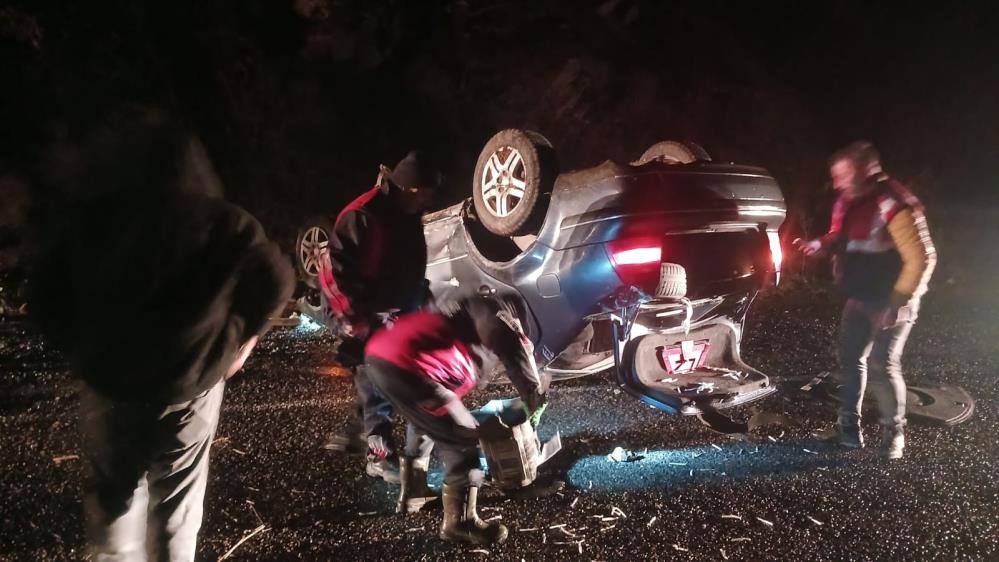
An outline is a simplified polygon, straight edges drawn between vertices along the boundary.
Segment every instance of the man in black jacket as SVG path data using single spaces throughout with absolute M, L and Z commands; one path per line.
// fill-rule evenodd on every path
M 394 483 L 399 483 L 399 471 L 392 434 L 392 407 L 375 389 L 366 375 L 363 363 L 363 345 L 372 335 L 391 321 L 395 315 L 414 311 L 429 300 L 428 284 L 425 280 L 427 253 L 421 218 L 441 180 L 440 173 L 423 152 L 411 151 L 391 170 L 383 169 L 379 183 L 346 206 L 337 217 L 327 254 L 321 258 L 320 285 L 325 302 L 344 323 L 347 334 L 338 349 L 341 362 L 355 365 L 354 383 L 357 394 L 356 418 L 344 436 L 336 436 L 330 448 L 344 447 L 360 435 L 368 452 L 367 474 Z
M 89 547 L 96 559 L 133 560 L 194 560 L 209 463 L 209 451 L 218 420 L 225 380 L 238 371 L 269 323 L 290 295 L 293 279 L 289 265 L 252 215 L 221 198 L 221 187 L 199 142 L 159 114 L 143 112 L 121 118 L 91 136 L 70 160 L 82 163 L 58 183 L 70 189 L 69 203 L 59 217 L 62 227 L 42 252 L 31 279 L 30 312 L 50 342 L 64 352 L 75 375 L 82 379 L 81 400 L 82 449 L 87 469 L 84 497 Z

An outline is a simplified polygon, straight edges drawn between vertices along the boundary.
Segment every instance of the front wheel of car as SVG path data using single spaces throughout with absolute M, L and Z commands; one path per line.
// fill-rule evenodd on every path
M 711 161 L 711 157 L 703 147 L 691 141 L 678 141 L 666 140 L 651 145 L 633 165 L 642 165 L 654 161 L 684 164 L 700 161 Z
M 538 132 L 516 129 L 508 129 L 496 133 L 485 145 L 478 159 L 473 179 L 473 200 L 477 217 L 490 232 L 503 236 L 517 236 L 535 234 L 543 222 L 555 177 L 558 172 L 554 149 L 549 141 Z
M 320 286 L 318 281 L 320 257 L 328 248 L 333 227 L 332 222 L 328 218 L 320 216 L 309 219 L 299 231 L 296 241 L 296 268 L 299 278 L 311 288 L 316 289 Z

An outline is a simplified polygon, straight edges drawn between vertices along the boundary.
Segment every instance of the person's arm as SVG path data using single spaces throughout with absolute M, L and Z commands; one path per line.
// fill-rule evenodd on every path
M 367 303 L 370 299 L 369 283 L 364 274 L 364 265 L 371 247 L 371 238 L 374 234 L 370 216 L 361 211 L 348 211 L 337 220 L 329 245 L 329 256 L 332 275 L 338 289 L 348 301 L 351 310 L 347 312 L 350 317 L 366 318 L 371 312 Z
M 493 307 L 485 306 L 481 299 L 474 299 L 468 310 L 475 325 L 476 331 L 482 344 L 496 355 L 504 367 L 508 377 L 531 412 L 535 411 L 547 400 L 548 380 L 541 375 L 535 361 L 529 339 L 519 327 L 519 321 L 511 311 L 504 308 L 497 311 Z
M 840 237 L 841 233 L 846 209 L 846 205 L 843 198 L 839 197 L 835 202 L 832 211 L 832 215 L 829 229 L 826 234 L 818 238 L 821 248 L 827 249 L 838 241 Z
M 845 212 L 845 204 L 842 198 L 837 198 L 833 207 L 830 227 L 826 234 L 818 238 L 811 240 L 806 240 L 797 239 L 792 242 L 794 246 L 807 256 L 813 255 L 824 249 L 827 249 L 836 243 L 840 236 Z
M 242 344 L 226 375 L 227 380 L 240 370 L 254 348 L 258 340 L 270 327 L 270 319 L 281 312 L 294 288 L 294 276 L 288 261 L 275 244 L 267 240 L 259 223 L 247 214 L 246 228 L 252 232 L 251 243 L 246 249 L 244 258 L 234 275 L 238 277 L 233 291 L 232 314 L 241 318 L 243 330 Z
M 464 441 L 477 441 L 477 422 L 460 398 L 451 391 L 439 384 L 434 384 L 433 395 L 423 396 L 418 399 L 417 405 L 432 416 L 448 416 L 454 423 L 452 430 L 456 433 L 455 437 Z
M 229 380 L 231 378 L 241 369 L 252 352 L 259 339 L 258 336 L 254 336 L 241 346 L 237 355 L 233 362 L 230 366 L 225 376 L 225 380 Z
M 907 304 L 913 297 L 919 296 L 925 292 L 936 263 L 936 252 L 929 234 L 925 219 L 922 214 L 907 208 L 898 212 L 889 222 L 887 226 L 888 230 L 902 261 L 902 268 L 894 286 L 891 298 L 891 308 L 896 311 Z

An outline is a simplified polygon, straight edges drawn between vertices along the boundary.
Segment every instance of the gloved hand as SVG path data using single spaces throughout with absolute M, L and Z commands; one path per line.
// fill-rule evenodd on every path
M 379 435 L 369 435 L 367 439 L 368 447 L 368 456 L 378 460 L 383 460 L 390 456 L 393 452 L 384 438 Z
M 547 402 L 540 405 L 536 410 L 530 411 L 528 416 L 528 420 L 532 427 L 536 428 L 540 425 L 540 420 L 544 412 L 547 408 Z
M 528 417 L 534 427 L 536 427 L 540 420 L 541 415 L 547 407 L 547 393 L 529 392 L 527 396 L 522 397 Z

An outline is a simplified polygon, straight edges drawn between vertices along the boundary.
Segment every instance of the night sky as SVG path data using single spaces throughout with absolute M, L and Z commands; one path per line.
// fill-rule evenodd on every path
M 996 201 L 994 179 L 999 176 L 999 74 L 996 6 L 986 2 L 939 3 L 781 2 L 504 1 L 375 2 L 318 0 L 236 0 L 210 3 L 171 3 L 168 7 L 131 2 L 67 3 L 52 1 L 14 2 L 0 11 L 5 84 L 0 115 L 6 132 L 0 150 L 2 169 L 26 177 L 45 165 L 41 155 L 53 138 L 78 138 L 119 104 L 137 102 L 159 104 L 190 121 L 205 140 L 231 196 L 286 238 L 310 208 L 336 208 L 371 183 L 378 163 L 392 164 L 410 147 L 421 146 L 441 154 L 450 179 L 440 205 L 466 196 L 473 164 L 484 140 L 501 127 L 532 127 L 553 139 L 564 169 L 584 167 L 611 158 L 629 161 L 658 139 L 685 138 L 702 143 L 717 159 L 764 165 L 779 178 L 792 207 L 820 217 L 828 213 L 824 159 L 830 151 L 857 137 L 872 139 L 882 150 L 887 166 L 927 201 L 968 202 Z

